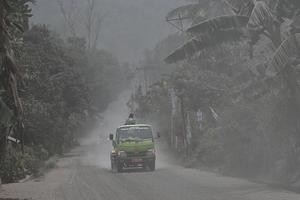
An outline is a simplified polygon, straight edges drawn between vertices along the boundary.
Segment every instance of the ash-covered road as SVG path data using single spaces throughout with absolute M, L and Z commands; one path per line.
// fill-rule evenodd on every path
M 146 200 L 300 200 L 300 194 L 298 194 L 261 184 L 254 183 L 244 180 L 233 178 L 225 177 L 211 173 L 193 169 L 189 169 L 173 164 L 168 163 L 159 150 L 158 166 L 156 172 L 128 171 L 117 174 L 111 172 L 109 168 L 109 152 L 110 142 L 105 140 L 98 142 L 96 140 L 91 144 L 86 144 L 77 148 L 59 161 L 57 168 L 53 170 L 42 179 L 38 181 L 35 180 L 24 183 L 6 185 L 2 187 L 0 194 L 0 198 L 15 198 L 45 200 Z
M 81 142 L 81 145 L 59 160 L 56 168 L 47 173 L 44 177 L 32 180 L 22 183 L 3 185 L 0 189 L 0 199 L 5 198 L 15 198 L 41 200 L 300 200 L 300 194 L 295 193 L 261 184 L 253 183 L 245 180 L 220 176 L 215 174 L 194 169 L 187 169 L 173 163 L 164 151 L 163 139 L 157 142 L 158 152 L 157 170 L 154 172 L 132 171 L 117 174 L 110 172 L 110 166 L 109 153 L 112 148 L 111 142 L 107 140 L 108 133 L 112 131 L 123 122 L 127 115 L 127 111 L 123 109 L 129 93 L 125 93 L 118 101 L 112 103 L 108 110 L 103 115 L 103 121 L 99 128 L 87 139 Z
M 300 200 L 300 195 L 286 191 L 269 187 L 265 185 L 254 183 L 239 179 L 224 177 L 215 174 L 182 167 L 166 163 L 163 156 L 159 157 L 158 168 L 156 172 L 129 171 L 117 174 L 112 173 L 109 168 L 108 153 L 106 150 L 107 142 L 102 143 L 104 144 L 81 147 L 74 152 L 75 157 L 69 157 L 73 160 L 68 168 L 72 169 L 68 181 L 55 190 L 53 197 L 57 200 L 129 200 L 224 200 Z

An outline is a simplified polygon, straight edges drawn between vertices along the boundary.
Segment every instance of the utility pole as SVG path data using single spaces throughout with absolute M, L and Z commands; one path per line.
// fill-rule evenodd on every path
M 150 71 L 154 70 L 154 69 L 150 67 L 155 65 L 146 65 L 148 66 L 143 66 L 136 68 L 136 71 L 142 71 L 142 75 L 141 75 L 143 78 L 143 84 L 145 88 L 145 92 L 147 92 L 150 85 L 151 84 L 152 84 L 150 80 L 148 79 L 150 79 L 149 74 Z
M 144 80 L 145 86 L 145 92 L 147 93 L 149 85 L 148 84 L 148 75 L 147 77 L 146 67 L 141 68 L 143 69 Z
M 183 127 L 182 128 L 182 132 L 183 136 L 184 144 L 185 153 L 188 158 L 189 155 L 189 147 L 187 135 L 187 124 L 186 124 L 187 122 L 185 106 L 184 101 L 184 97 L 182 96 L 178 99 L 180 99 L 181 110 L 182 122 Z
M 169 91 L 169 95 L 171 100 L 171 126 L 170 139 L 171 147 L 175 147 L 176 151 L 177 149 L 177 141 L 175 141 L 175 122 L 176 108 L 177 104 L 175 91 L 174 89 L 170 89 Z
M 4 19 L 4 4 L 3 0 L 0 0 L 0 53 L 1 59 L 0 57 L 1 61 L 1 68 L 2 66 L 3 58 L 5 51 L 5 36 L 4 23 L 3 25 Z
M 139 78 L 138 78 L 141 83 L 142 81 L 144 82 L 139 85 L 144 85 L 145 91 L 146 93 L 148 89 L 148 84 L 146 71 L 145 67 L 137 67 L 136 70 L 138 72 L 142 71 L 140 72 L 143 74 L 138 74 L 139 76 Z M 142 77 L 144 78 L 141 78 Z

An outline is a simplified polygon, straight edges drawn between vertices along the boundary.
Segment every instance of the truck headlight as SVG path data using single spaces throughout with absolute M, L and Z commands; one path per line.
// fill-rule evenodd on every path
M 147 156 L 154 156 L 155 154 L 155 149 L 149 149 L 147 152 Z
M 118 153 L 119 157 L 124 157 L 122 158 L 127 157 L 127 155 L 125 151 L 119 151 Z
M 116 156 L 117 154 L 118 153 L 114 150 L 111 151 L 111 156 Z

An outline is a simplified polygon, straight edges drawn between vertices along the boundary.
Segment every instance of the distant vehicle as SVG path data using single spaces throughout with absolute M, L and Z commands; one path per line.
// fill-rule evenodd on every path
M 112 134 L 110 134 L 110 139 L 113 143 L 114 148 L 110 155 L 111 161 L 111 165 L 112 171 L 119 172 L 126 168 L 138 167 L 142 167 L 145 169 L 149 168 L 153 172 L 155 169 L 156 154 L 155 149 L 154 139 L 151 126 L 146 124 L 133 124 L 131 125 L 124 125 L 119 127 L 116 132 L 115 136 Z

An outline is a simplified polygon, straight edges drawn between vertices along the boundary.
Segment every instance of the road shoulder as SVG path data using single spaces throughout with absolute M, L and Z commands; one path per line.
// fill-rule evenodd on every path
M 39 199 L 47 200 L 53 199 L 56 189 L 60 187 L 63 184 L 71 180 L 74 172 L 74 163 L 78 158 L 77 154 L 76 149 L 71 152 L 61 157 L 56 164 L 55 168 L 49 171 L 43 176 L 25 181 L 26 182 L 6 184 L 1 185 L 0 190 L 0 199 L 26 199 L 41 200 Z

